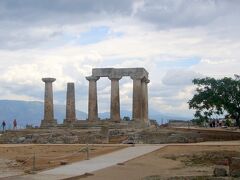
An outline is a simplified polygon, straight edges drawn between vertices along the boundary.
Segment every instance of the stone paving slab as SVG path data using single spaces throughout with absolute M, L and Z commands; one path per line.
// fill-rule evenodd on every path
M 51 179 L 52 180 L 56 180 L 68 178 L 82 175 L 86 173 L 90 173 L 94 171 L 109 167 L 115 165 L 119 163 L 123 163 L 130 160 L 159 149 L 163 147 L 165 147 L 165 145 L 135 145 L 137 146 L 130 147 L 123 149 L 107 154 L 96 157 L 89 160 L 86 160 L 67 165 L 58 167 L 53 169 L 40 172 L 38 174 L 32 175 L 27 175 L 18 177 L 6 178 L 13 180 L 17 179 L 22 180 L 20 179 L 33 180 L 47 180 Z

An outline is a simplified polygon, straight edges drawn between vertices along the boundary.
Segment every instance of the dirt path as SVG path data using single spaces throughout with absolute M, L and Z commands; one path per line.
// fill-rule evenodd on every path
M 210 153 L 210 157 L 215 154 L 222 151 L 224 155 L 226 151 L 230 153 L 236 152 L 236 153 L 240 154 L 240 143 L 234 142 L 227 142 L 225 146 L 223 141 L 215 145 L 206 144 L 190 145 L 170 145 L 163 148 L 159 150 L 154 152 L 135 159 L 123 164 L 114 166 L 97 171 L 91 173 L 91 175 L 83 177 L 76 177 L 70 180 L 78 180 L 82 179 L 87 180 L 104 180 L 109 179 L 120 180 L 125 179 L 138 180 L 148 176 L 158 175 L 163 178 L 178 176 L 204 176 L 208 175 L 212 176 L 214 167 L 211 163 L 205 163 L 201 164 L 200 160 L 203 159 L 207 161 L 209 157 L 208 156 Z M 192 163 L 188 158 L 192 158 L 195 157 L 199 157 L 194 164 L 194 158 Z M 206 155 L 205 159 L 202 157 Z

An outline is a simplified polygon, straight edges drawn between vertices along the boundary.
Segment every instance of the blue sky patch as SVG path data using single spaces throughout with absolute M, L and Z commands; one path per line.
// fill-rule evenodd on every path
M 109 38 L 120 38 L 125 35 L 124 34 L 123 32 L 116 32 L 112 31 L 109 27 L 105 26 L 100 26 L 96 27 L 93 27 L 91 28 L 87 31 L 80 33 L 78 37 L 76 34 L 67 33 L 65 32 L 61 34 L 58 34 L 58 37 L 54 39 L 54 38 L 46 44 L 44 44 L 46 49 L 51 48 L 57 47 L 62 45 L 62 44 L 87 45 L 97 43 L 105 40 Z
M 107 38 L 109 34 L 110 28 L 105 26 L 102 26 L 98 27 L 94 27 L 89 29 L 91 30 L 81 33 L 79 40 L 79 42 L 82 46 L 83 45 L 93 44 L 104 40 L 107 39 Z
M 80 37 L 78 41 L 81 45 L 85 45 L 97 43 L 106 40 L 108 38 L 115 37 L 119 38 L 123 36 L 125 34 L 122 32 L 111 32 L 111 29 L 109 27 L 105 26 L 100 26 L 98 27 L 93 27 L 91 28 L 87 31 L 80 34 Z

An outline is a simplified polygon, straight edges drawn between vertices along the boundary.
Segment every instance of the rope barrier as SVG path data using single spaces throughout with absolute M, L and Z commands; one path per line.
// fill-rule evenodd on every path
M 23 165 L 27 163 L 28 162 L 32 162 L 32 171 L 35 171 L 36 169 L 36 165 L 37 159 L 42 159 L 40 160 L 46 159 L 49 161 L 47 162 L 52 161 L 64 158 L 69 157 L 76 155 L 80 153 L 86 153 L 87 157 L 86 156 L 86 160 L 89 160 L 90 155 L 89 154 L 91 147 L 90 148 L 88 144 L 87 143 L 86 147 L 83 147 L 75 152 L 73 152 L 73 153 L 61 156 L 52 158 L 46 157 L 36 156 L 35 151 L 33 155 L 33 156 L 26 158 L 28 159 L 23 160 L 22 159 L 20 163 L 17 159 L 16 161 L 17 161 L 19 165 Z M 43 165 L 41 166 L 42 165 L 38 166 L 37 165 L 38 169 L 44 168 L 47 167 Z
M 88 149 L 92 149 L 89 147 L 84 147 L 79 150 L 70 154 L 65 155 L 52 158 L 51 157 L 37 156 L 37 157 L 41 159 L 56 160 L 58 159 L 67 157 L 75 155 L 80 153 L 84 153 L 88 151 Z M 33 158 L 31 157 L 27 158 L 29 159 L 23 160 L 25 161 L 21 163 L 24 164 L 29 160 Z

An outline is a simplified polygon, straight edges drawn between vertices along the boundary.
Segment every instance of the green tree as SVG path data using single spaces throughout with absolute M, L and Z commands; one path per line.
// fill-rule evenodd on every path
M 228 113 L 232 118 L 236 119 L 236 123 L 240 128 L 240 82 L 239 77 L 236 77 L 236 79 L 231 78 L 227 77 L 221 79 L 217 79 L 208 77 L 200 79 L 194 79 L 193 82 L 197 87 L 196 89 L 196 93 L 193 97 L 188 103 L 189 103 L 189 107 L 190 109 L 194 109 L 196 110 L 195 114 L 195 118 L 204 120 L 208 119 L 213 115 L 223 115 L 224 113 Z

